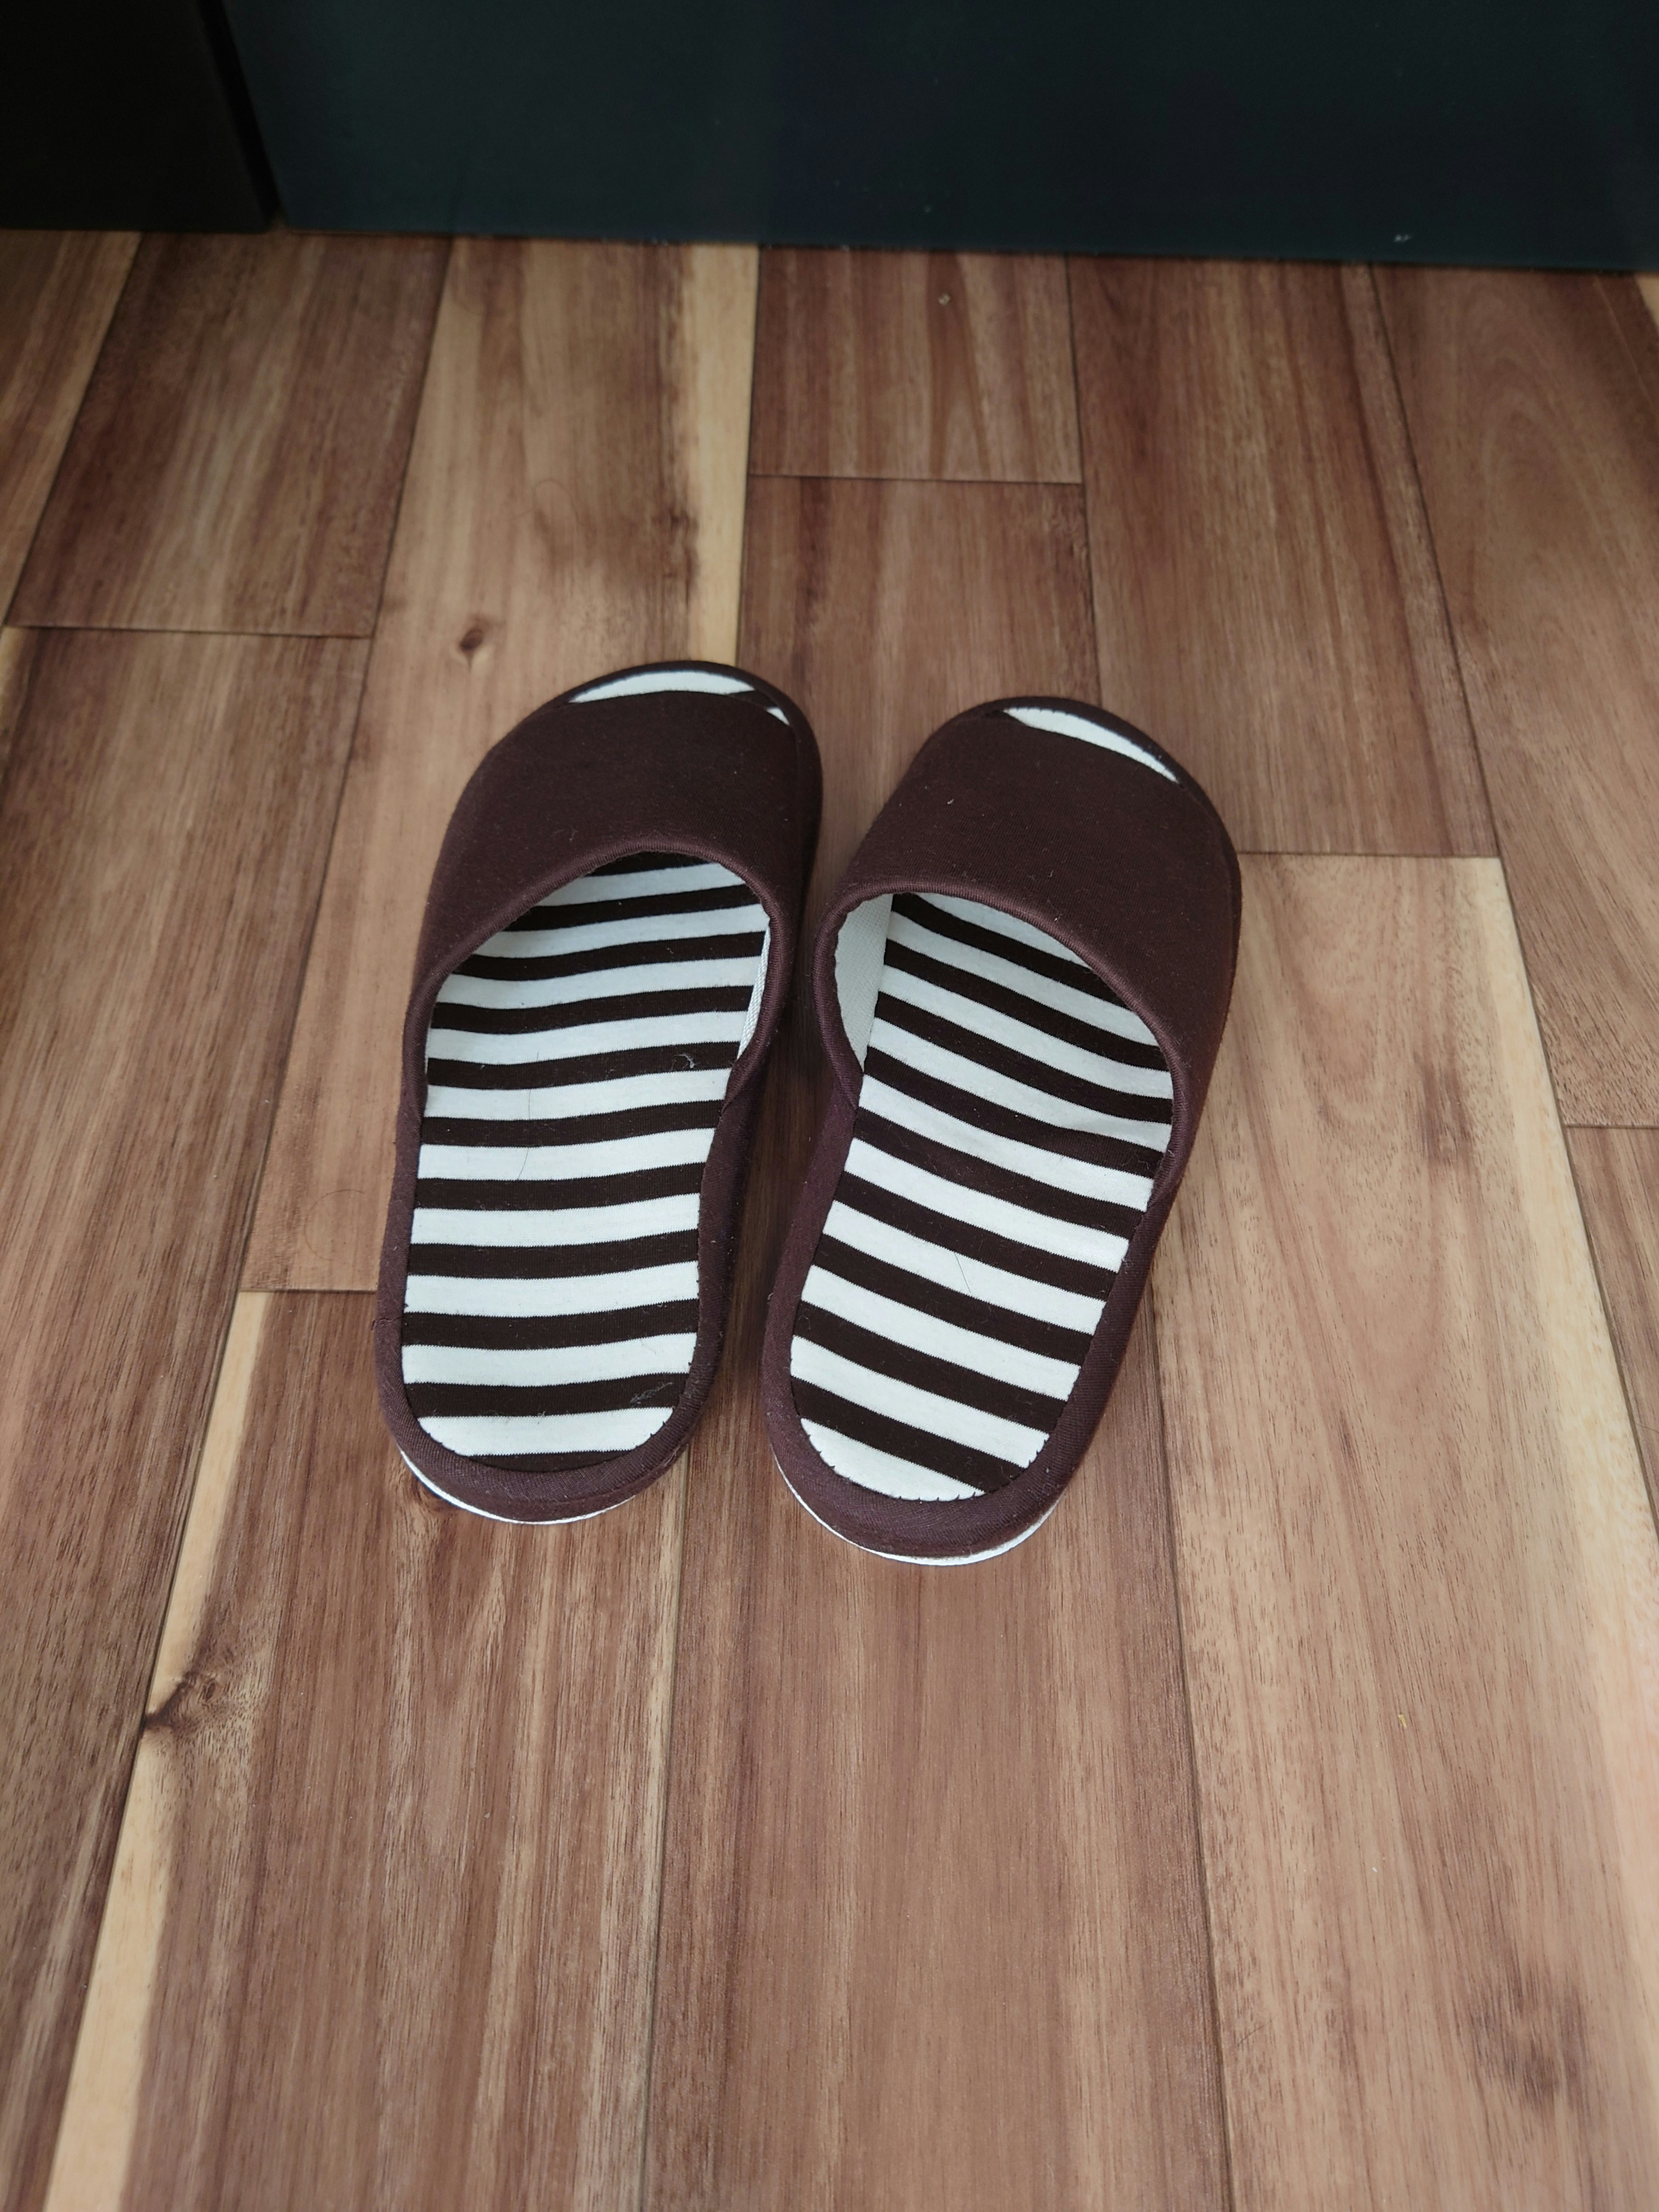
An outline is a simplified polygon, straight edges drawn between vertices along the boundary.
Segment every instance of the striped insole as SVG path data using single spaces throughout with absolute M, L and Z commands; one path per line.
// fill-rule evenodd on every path
M 1069 950 L 1028 923 L 982 904 L 945 896 L 904 894 L 891 901 L 851 1146 L 796 1314 L 790 1362 L 796 1406 L 812 1444 L 830 1468 L 865 1487 L 905 1499 L 955 1501 L 1002 1486 L 1033 1462 L 1053 1431 L 1073 1385 L 1170 1136 L 1173 1083 L 1152 1031 Z
M 480 947 L 441 987 L 427 1041 L 427 1091 L 403 1321 L 402 1371 L 410 1407 L 423 1430 L 451 1451 L 499 1467 L 553 1473 L 592 1465 L 639 1448 L 671 1417 L 692 1363 L 698 1319 L 698 1219 L 703 1171 L 732 1068 L 753 1029 L 766 975 L 769 922 L 752 890 L 726 867 L 672 854 L 636 853 L 563 886 Z

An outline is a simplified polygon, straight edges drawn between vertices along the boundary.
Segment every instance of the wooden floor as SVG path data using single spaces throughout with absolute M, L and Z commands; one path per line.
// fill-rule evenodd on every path
M 313 237 L 0 239 L 0 2204 L 31 2212 L 594 2207 L 594 2212 L 1341 2212 L 1341 2208 L 1650 2208 L 1659 2198 L 1659 336 L 1636 281 L 1583 276 Z M 1115 1400 L 1079 1479 L 1040 1537 L 1003 1561 L 949 1575 L 868 1559 L 812 1524 L 774 1474 L 755 1389 L 764 1297 L 825 1084 L 809 1016 L 796 1017 L 774 1066 L 725 1370 L 684 1462 L 646 1498 L 590 1525 L 526 1532 L 457 1516 L 415 1488 L 381 1429 L 371 1387 L 368 1298 L 392 1161 L 397 1041 L 423 889 L 453 799 L 484 748 L 543 697 L 624 661 L 735 656 L 799 697 L 820 734 L 827 789 L 813 914 L 916 745 L 957 708 L 1021 689 L 1096 698 L 1150 727 L 1206 780 L 1246 857 L 1239 984 L 1205 1125 Z

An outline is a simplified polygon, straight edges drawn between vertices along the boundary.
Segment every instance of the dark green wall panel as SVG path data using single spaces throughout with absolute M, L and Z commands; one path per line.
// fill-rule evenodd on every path
M 1659 7 L 1651 0 L 1455 0 L 1343 9 L 1310 0 L 1083 6 L 1037 0 L 602 0 L 581 6 L 519 0 L 229 0 L 230 15 L 289 220 L 321 226 L 892 244 L 918 243 L 1626 265 L 1659 261 Z

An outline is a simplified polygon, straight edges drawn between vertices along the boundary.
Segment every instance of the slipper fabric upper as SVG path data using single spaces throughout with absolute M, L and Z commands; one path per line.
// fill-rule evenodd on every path
M 490 750 L 460 795 L 432 877 L 404 1031 L 396 1158 L 374 1324 L 377 1382 L 387 1425 L 413 1471 L 451 1501 L 500 1519 L 582 1518 L 641 1489 L 671 1464 L 696 1420 L 718 1362 L 761 1072 L 788 988 L 821 800 L 817 749 L 799 708 L 760 678 L 707 663 L 673 663 L 590 683 L 535 711 Z
M 1131 725 L 1073 701 L 1027 697 L 994 702 L 955 718 L 926 744 L 858 850 L 818 931 L 813 989 L 834 1087 L 771 1297 L 764 1355 L 765 1412 L 780 1468 L 808 1510 L 849 1540 L 893 1557 L 980 1558 L 1017 1540 L 1047 1514 L 1088 1445 L 1121 1362 L 1154 1249 L 1188 1158 L 1227 1014 L 1241 913 L 1237 860 L 1215 809 L 1184 769 Z

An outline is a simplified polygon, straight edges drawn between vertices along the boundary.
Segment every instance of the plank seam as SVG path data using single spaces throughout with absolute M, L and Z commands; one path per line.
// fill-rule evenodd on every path
M 755 317 L 750 362 L 750 398 L 744 471 L 744 514 L 739 532 L 739 554 L 734 655 L 738 665 L 744 665 L 744 595 L 749 576 L 747 528 L 750 490 L 754 483 L 769 480 L 750 470 L 750 462 L 754 449 L 760 329 L 760 295 L 764 278 L 764 264 L 770 249 L 757 248 L 755 284 Z
M 690 1497 L 690 1458 L 686 1451 L 678 1462 L 681 1489 L 677 1537 L 678 1558 L 665 1736 L 654 1903 L 655 1909 L 650 1984 L 647 1999 L 636 2204 L 639 2212 L 644 2212 L 648 2174 L 659 1983 L 660 1972 L 670 1812 L 672 1802 Z M 750 344 L 750 397 L 743 477 L 743 513 L 738 532 L 739 558 L 733 651 L 742 663 L 744 596 L 748 576 L 747 526 L 750 486 L 755 480 L 748 467 L 753 449 L 760 328 L 758 309 L 764 250 L 757 251 L 755 267 L 756 312 Z
M 8 709 L 3 724 L 0 724 L 0 808 L 6 803 L 11 775 L 16 772 L 17 748 L 12 741 L 15 732 L 22 726 L 36 675 L 36 659 L 33 652 L 20 650 L 22 668 L 9 702 L 0 698 L 0 709 Z M 24 633 L 15 625 L 4 625 L 4 634 L 21 637 Z
M 1237 2206 L 1231 2117 L 1221 2034 L 1211 1896 L 1199 1796 L 1199 1773 L 1181 1595 L 1180 1556 L 1176 1547 L 1154 1285 L 1149 1285 L 1145 1308 L 1157 1417 L 1157 1458 L 1162 1482 L 1165 1540 L 1167 1545 L 1182 1692 L 1182 1714 L 1188 1762 L 1191 1827 L 1203 1918 L 1209 2026 L 1220 2116 L 1220 2148 L 1224 2203 L 1230 2209 Z M 1088 622 L 1097 702 L 1103 691 L 1092 565 L 1092 534 L 1073 294 L 1073 257 L 1065 258 L 1067 323 L 1084 516 L 1084 545 Z
M 251 1286 L 246 1281 L 248 1253 L 272 1143 L 288 1078 L 293 1043 L 315 940 L 352 760 L 356 752 L 372 653 L 372 641 L 362 655 L 350 745 L 345 749 L 311 919 L 307 933 L 281 1063 L 273 1087 L 272 1105 L 242 1228 L 236 1282 L 237 1296 L 253 1287 L 290 1292 L 295 1287 L 289 1285 Z M 331 1285 L 319 1291 L 318 1286 L 308 1286 L 319 1294 L 333 1294 L 341 1291 L 341 1285 Z M 345 1291 L 362 1291 L 362 1285 L 345 1285 Z
M 1087 612 L 1096 704 L 1105 706 L 1102 673 L 1097 623 L 1097 605 L 1092 568 L 1092 537 L 1091 510 L 1084 450 L 1084 428 L 1075 330 L 1071 256 L 1064 258 L 1067 332 L 1079 471 L 1076 487 L 1081 496 L 1084 524 L 1083 542 Z
M 82 2040 L 87 2028 L 87 2004 L 108 1915 L 113 1876 L 125 1828 L 137 1759 L 150 1720 L 150 1705 L 158 1662 L 175 1594 L 186 1531 L 195 1502 L 201 1467 L 222 1383 L 227 1352 L 241 1293 L 239 1286 L 233 1289 L 228 1303 L 219 1351 L 205 1398 L 205 1414 L 197 1437 L 173 1547 L 165 1601 L 158 1609 L 150 1661 L 145 1670 L 143 1698 L 132 1724 L 126 1769 L 113 1821 L 108 1858 L 88 1972 L 80 1990 L 80 2002 L 52 2136 L 51 2154 L 46 2164 L 49 2191 L 62 2148 L 63 2127 Z
M 57 623 L 44 621 L 9 623 L 7 627 L 33 634 L 83 634 L 99 635 L 173 636 L 201 638 L 219 637 L 308 642 L 372 643 L 378 622 L 378 611 L 375 623 L 367 631 L 299 630 L 294 629 L 238 629 L 222 627 L 172 627 L 130 623 L 96 623 L 76 621 Z
M 1083 490 L 1082 482 L 1077 477 L 945 477 L 852 472 L 750 471 L 748 480 L 754 483 L 776 482 L 909 483 L 964 489 L 1012 486 Z M 1073 385 L 1075 395 L 1075 362 L 1073 357 Z
M 1409 410 L 1406 405 L 1389 322 L 1374 264 L 1367 264 L 1366 270 L 1375 306 L 1390 383 L 1411 466 L 1413 485 L 1434 572 L 1435 584 L 1452 651 L 1465 717 L 1497 857 L 1502 860 L 1504 841 L 1486 767 L 1480 732 L 1472 705 L 1461 636 L 1450 606 L 1431 517 L 1425 494 Z M 1493 857 L 1490 855 L 1445 854 L 1423 857 Z M 1415 855 L 1377 855 L 1381 857 L 1419 857 Z
M 1560 1123 L 1575 1200 L 1578 1209 L 1625 1407 L 1656 1532 L 1659 1536 L 1659 1468 L 1650 1464 L 1620 1332 L 1616 1327 L 1601 1255 L 1584 1204 L 1578 1166 L 1571 1145 L 1565 1142 L 1568 1125 Z M 1589 1129 L 1606 1125 L 1576 1124 L 1571 1126 Z M 1553 1097 L 1555 1091 L 1553 1071 L 1550 1074 Z
M 1285 858 L 1319 860 L 1348 860 L 1437 862 L 1495 860 L 1501 856 L 1494 853 L 1476 854 L 1393 848 L 1336 848 L 1319 847 L 1280 845 L 1261 848 L 1247 841 L 1236 844 L 1237 853 L 1267 859 Z
M 689 1453 L 683 1453 L 677 1467 L 681 1487 L 677 1534 L 678 1556 L 667 1711 L 665 1723 L 654 1903 L 655 1906 L 651 1976 L 647 2001 L 636 2206 L 644 2212 L 648 2168 L 652 2095 L 653 2084 L 658 1990 L 660 1970 L 669 1821 L 674 1761 L 674 1731 L 677 1710 L 690 1487 Z
M 244 1295 L 246 1255 L 283 1084 L 319 911 L 328 858 L 335 836 L 367 679 L 368 653 L 362 653 L 352 744 L 343 750 L 330 831 L 291 1009 L 281 1067 L 272 1090 L 272 1104 L 257 1170 L 252 1179 L 240 1229 L 235 1279 L 227 1303 L 220 1344 L 182 1498 L 164 1601 L 158 1612 L 150 1660 L 145 1670 L 143 1702 L 132 1730 L 125 1776 L 122 1783 L 93 1948 L 94 1959 L 108 1911 L 110 1886 L 132 1787 L 133 1773 L 149 1715 L 156 1669 L 176 1589 L 185 1538 L 196 1501 L 203 1458 L 222 1378 L 225 1358 L 240 1297 Z M 83 1988 L 70 2052 L 70 2070 L 64 2081 L 64 2100 L 84 2026 L 87 1988 Z M 52 2164 L 56 2161 L 65 2103 L 60 2100 L 52 2140 Z M 245 635 L 239 633 L 167 633 L 208 636 Z
M 10 611 L 25 578 L 45 515 L 48 510 L 66 457 L 70 449 L 88 392 L 95 380 L 112 327 L 130 285 L 146 234 L 139 233 L 119 287 L 116 290 L 106 323 L 76 404 L 76 411 L 36 515 L 35 523 L 17 568 L 16 576 L 0 622 L 13 627 L 26 627 L 9 623 Z
M 366 629 L 344 631 L 278 629 L 240 630 L 218 627 L 159 627 L 135 623 L 37 623 L 9 624 L 20 629 L 161 635 L 274 637 L 358 641 L 374 639 L 384 599 L 384 590 L 406 483 L 410 460 L 430 368 L 439 313 L 447 279 L 453 240 L 445 240 L 444 276 L 438 289 L 438 304 L 431 319 L 405 453 L 376 586 L 374 616 Z M 52 481 L 43 500 L 7 606 L 8 616 L 27 572 L 34 544 L 67 455 L 125 292 L 129 289 L 143 240 L 142 235 L 114 301 Z
M 293 1042 L 307 977 L 352 761 L 356 754 L 373 649 L 384 599 L 384 589 L 406 488 L 410 460 L 430 369 L 438 318 L 447 283 L 453 241 L 447 245 L 444 279 L 439 289 L 438 307 L 433 316 L 411 423 L 410 441 L 401 473 L 377 590 L 374 621 L 367 637 L 348 641 L 366 645 L 359 676 L 357 703 L 354 713 L 351 741 L 344 753 L 318 887 L 298 973 L 298 984 L 279 1069 L 273 1089 L 273 1103 L 243 1225 L 235 1293 L 240 1296 L 249 1288 L 246 1280 L 247 1256 L 289 1072 Z M 189 1501 L 193 1504 L 195 1484 L 193 1476 Z M 195 632 L 163 634 L 200 635 Z M 212 633 L 216 635 L 241 635 L 237 633 Z M 292 1286 L 282 1285 L 286 1293 Z
M 386 582 L 400 522 L 410 461 L 423 410 L 439 321 L 447 293 L 453 253 L 453 238 L 445 240 L 444 269 L 428 329 L 427 344 L 410 422 L 410 432 L 390 523 L 386 539 L 375 596 L 374 615 L 365 635 L 372 642 L 375 639 L 383 607 Z M 353 751 L 356 732 L 354 725 Z
M 1535 991 L 1504 860 L 1500 853 L 1498 859 L 1512 929 L 1521 954 L 1521 965 L 1539 1048 L 1584 1241 L 1589 1259 L 1638 1466 L 1642 1472 L 1650 1513 L 1659 1535 L 1659 1492 L 1643 1445 L 1643 1434 L 1604 1279 L 1602 1266 L 1583 1200 L 1577 1165 L 1566 1134 L 1570 1126 L 1596 1127 L 1589 1124 L 1569 1125 L 1563 1118 L 1558 1084 L 1538 1012 Z
M 1626 319 L 1620 314 L 1609 288 L 1634 289 L 1637 296 L 1637 326 L 1645 337 L 1650 330 L 1659 333 L 1659 290 L 1653 278 L 1603 273 L 1596 277 L 1598 294 L 1621 351 L 1648 402 L 1659 405 L 1659 386 L 1656 386 L 1652 353 L 1648 343 L 1638 341 Z
M 1157 1316 L 1156 1284 L 1148 1285 L 1146 1305 L 1158 1419 L 1158 1462 L 1162 1472 L 1166 1540 L 1169 1549 L 1177 1651 L 1182 1684 L 1182 1707 L 1188 1760 L 1193 1832 L 1204 1919 L 1210 2023 L 1220 2109 L 1223 2172 L 1227 2207 L 1237 2207 L 1231 2118 L 1219 2013 L 1218 1988 L 1216 1972 L 1214 1923 L 1200 1797 L 1199 1762 L 1192 1707 L 1182 1592 L 1181 1558 L 1176 1539 Z

